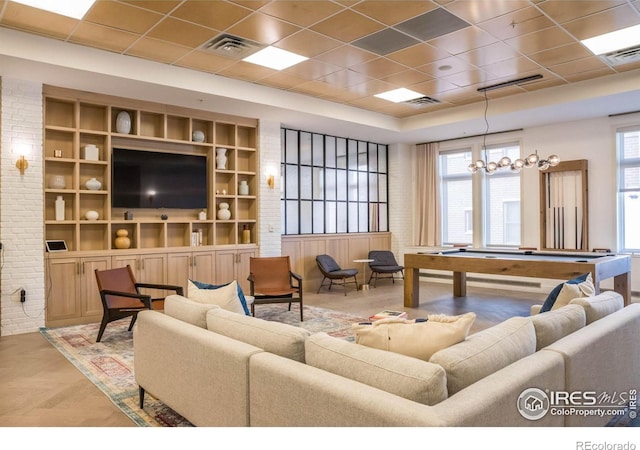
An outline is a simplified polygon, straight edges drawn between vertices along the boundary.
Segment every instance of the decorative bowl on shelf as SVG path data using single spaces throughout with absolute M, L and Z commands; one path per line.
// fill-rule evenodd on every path
M 99 218 L 99 214 L 97 211 L 93 210 L 90 210 L 86 212 L 85 217 L 88 220 L 93 221 L 98 219 Z
M 98 190 L 101 188 L 102 184 L 100 181 L 95 178 L 90 178 L 85 184 L 86 188 L 90 190 Z

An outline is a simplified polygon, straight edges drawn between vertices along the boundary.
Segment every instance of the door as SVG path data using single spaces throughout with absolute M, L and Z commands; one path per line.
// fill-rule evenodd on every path
M 95 258 L 82 258 L 79 263 L 80 265 L 80 291 L 81 313 L 82 317 L 89 316 L 97 316 L 101 317 L 103 313 L 103 309 L 95 275 L 95 270 L 105 270 L 111 268 L 111 257 L 97 257 Z
M 66 258 L 62 259 L 47 259 L 47 276 L 50 287 L 46 302 L 47 322 L 65 319 L 77 318 L 81 317 L 81 309 L 79 291 L 80 266 L 79 261 L 75 258 Z

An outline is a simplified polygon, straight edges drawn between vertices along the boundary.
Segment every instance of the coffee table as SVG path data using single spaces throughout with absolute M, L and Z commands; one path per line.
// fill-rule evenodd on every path
M 366 268 L 368 263 L 375 261 L 374 259 L 356 259 L 352 262 L 358 263 L 362 263 L 363 265 L 363 281 L 358 289 L 364 291 L 369 290 L 369 285 L 366 280 Z

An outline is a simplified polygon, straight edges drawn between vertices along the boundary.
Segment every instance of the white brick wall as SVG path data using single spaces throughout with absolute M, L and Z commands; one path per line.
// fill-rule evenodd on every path
M 389 146 L 389 203 L 390 207 L 389 220 L 389 228 L 391 232 L 391 249 L 399 263 L 403 265 L 403 256 L 405 252 L 405 248 L 413 245 L 413 239 L 412 235 L 414 216 L 413 198 L 415 194 L 415 184 L 410 180 L 415 180 L 414 163 L 415 159 L 415 146 L 406 144 L 394 144 Z
M 0 336 L 37 331 L 45 322 L 43 235 L 43 188 L 42 147 L 43 137 L 42 84 L 6 78 L 1 79 L 0 96 L 1 104 L 0 131 L 0 241 L 3 245 L 2 264 L 0 279 Z M 22 176 L 14 163 L 23 152 L 30 165 Z M 20 303 L 20 288 L 26 290 L 26 303 Z
M 281 256 L 281 233 L 280 182 L 281 136 L 281 126 L 279 122 L 261 120 L 259 130 L 260 152 L 259 184 L 260 190 L 259 195 L 260 251 L 260 256 Z M 267 184 L 266 179 L 268 171 L 275 174 L 275 187 L 272 191 Z

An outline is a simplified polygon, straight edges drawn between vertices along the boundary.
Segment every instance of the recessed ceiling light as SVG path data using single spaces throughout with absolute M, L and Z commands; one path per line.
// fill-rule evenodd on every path
M 587 48 L 595 54 L 598 55 L 635 46 L 636 45 L 640 44 L 640 25 L 636 25 L 630 27 L 597 36 L 587 39 L 581 41 Z
M 423 96 L 423 94 L 418 93 L 414 91 L 404 88 L 401 88 L 389 91 L 374 95 L 376 97 L 396 103 L 404 102 L 406 101 L 415 99 Z
M 87 12 L 95 2 L 95 0 L 74 0 L 70 1 L 32 0 L 12 0 L 15 2 L 54 13 L 77 19 L 82 19 Z
M 308 59 L 309 58 L 284 50 L 271 46 L 263 49 L 243 59 L 244 61 L 270 68 L 277 70 L 282 70 L 299 63 Z

